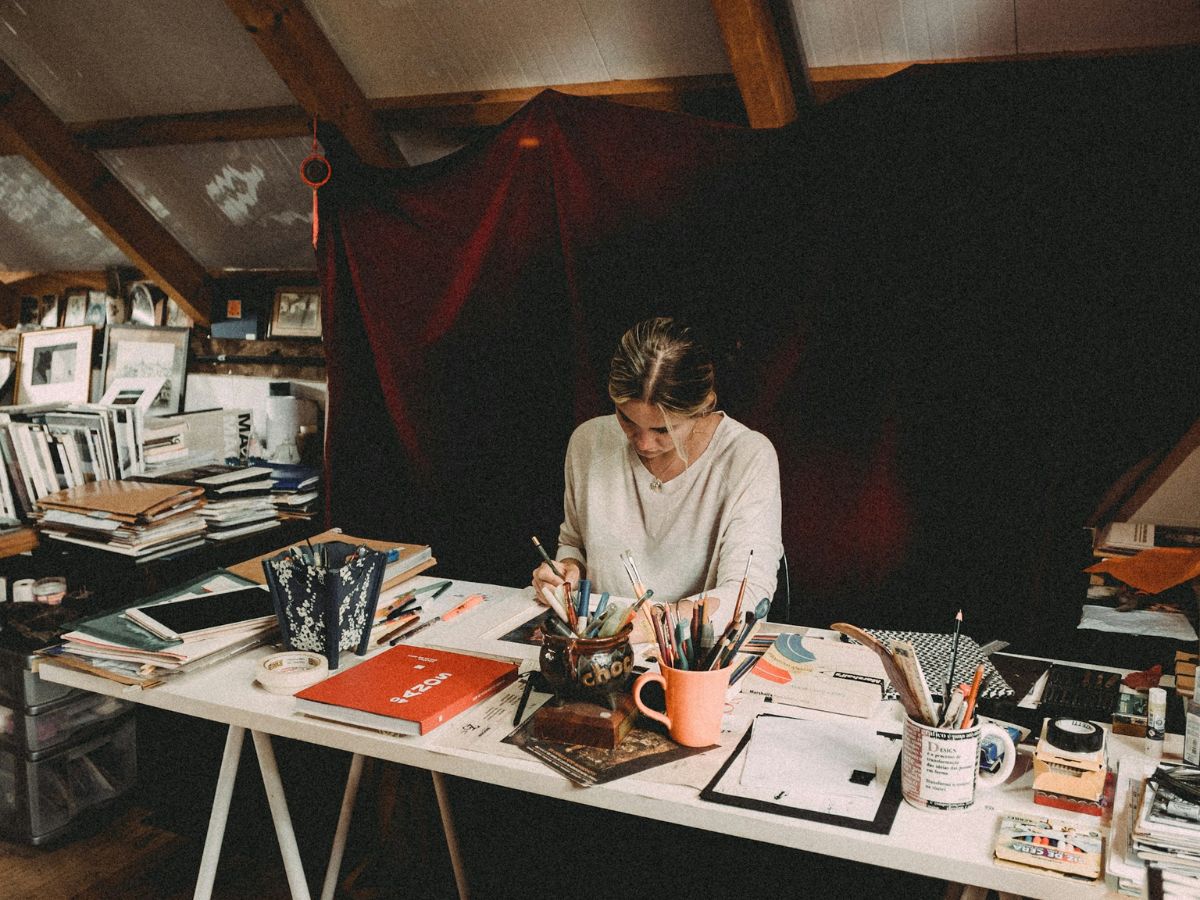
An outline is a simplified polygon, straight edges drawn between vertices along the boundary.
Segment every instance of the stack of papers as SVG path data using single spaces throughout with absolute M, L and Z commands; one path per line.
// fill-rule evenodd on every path
M 108 614 L 78 623 L 75 629 L 63 635 L 61 644 L 41 652 L 46 662 L 81 669 L 123 684 L 150 686 L 171 675 L 215 662 L 267 641 L 278 627 L 274 615 L 263 614 L 271 608 L 270 592 L 224 570 L 214 570 L 180 588 L 159 594 L 128 610 Z M 139 619 L 158 622 L 156 616 L 176 622 L 184 611 L 203 620 L 205 627 L 179 634 L 159 626 L 157 634 L 139 623 Z M 214 626 L 204 612 L 209 603 L 221 624 Z M 246 595 L 247 590 L 263 596 Z
M 1156 869 L 1162 880 L 1165 896 L 1195 896 L 1200 893 L 1200 804 L 1150 779 L 1142 792 L 1131 834 L 1131 846 L 1135 855 L 1152 869 Z M 1191 767 L 1172 767 L 1183 772 Z
M 131 481 L 96 481 L 53 493 L 39 500 L 36 520 L 41 534 L 52 539 L 89 546 L 140 559 L 148 559 L 202 544 L 206 528 L 205 521 L 197 514 L 204 502 L 202 488 Z
M 275 527 L 280 520 L 270 494 L 273 481 L 268 477 L 272 469 L 262 466 L 237 466 L 222 464 L 212 464 L 154 475 L 155 482 L 197 486 L 203 489 L 207 501 L 199 513 L 207 526 L 207 536 L 210 540 L 219 541 Z

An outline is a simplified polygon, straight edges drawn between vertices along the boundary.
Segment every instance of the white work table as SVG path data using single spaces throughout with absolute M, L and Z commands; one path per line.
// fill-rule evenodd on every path
M 264 646 L 201 670 L 175 676 L 154 688 L 127 687 L 97 676 L 60 666 L 42 665 L 38 673 L 43 679 L 231 726 L 197 896 L 211 886 L 229 801 L 232 785 L 244 729 L 254 737 L 287 865 L 298 866 L 298 858 L 288 861 L 289 826 L 268 736 L 282 737 L 359 754 L 403 764 L 433 772 L 461 893 L 466 893 L 441 776 L 451 775 L 593 806 L 1018 895 L 1065 900 L 1118 896 L 1114 882 L 1087 883 L 993 863 L 991 853 L 1001 812 L 1047 814 L 1095 828 L 1097 818 L 1034 805 L 1028 756 L 1019 759 L 1015 775 L 1001 788 L 980 792 L 972 809 L 950 812 L 919 810 L 903 802 L 888 835 L 700 800 L 698 788 L 656 779 L 657 769 L 587 788 L 579 787 L 531 756 L 512 756 L 437 745 L 439 728 L 424 737 L 397 737 L 311 718 L 296 712 L 294 698 L 269 693 L 254 681 L 259 660 L 278 649 Z M 484 605 L 452 622 L 436 624 L 420 633 L 416 644 L 536 659 L 536 647 L 497 643 L 482 637 L 539 612 L 530 590 L 455 581 L 447 600 L 478 592 L 488 596 Z M 1139 752 L 1142 741 L 1111 735 L 1110 761 Z M 901 707 L 888 703 L 880 716 L 900 731 Z M 337 843 L 325 885 L 329 894 L 336 879 L 341 850 Z M 302 879 L 294 868 L 288 873 L 294 896 L 308 896 Z M 725 746 L 710 751 L 714 771 L 731 751 Z M 358 660 L 353 654 L 343 653 L 343 668 Z M 349 823 L 349 807 L 343 803 L 344 825 Z M 356 766 L 351 767 L 351 780 L 356 788 Z M 1168 755 L 1179 748 L 1169 739 Z

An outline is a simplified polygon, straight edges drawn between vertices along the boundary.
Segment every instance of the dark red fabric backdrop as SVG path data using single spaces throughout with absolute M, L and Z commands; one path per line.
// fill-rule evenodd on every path
M 442 573 L 519 584 L 536 564 L 528 536 L 553 544 L 561 511 L 562 455 L 574 424 L 608 409 L 603 382 L 614 343 L 627 325 L 649 314 L 681 315 L 708 329 L 719 355 L 722 406 L 775 441 L 784 477 L 784 539 L 792 565 L 795 618 L 815 624 L 846 616 L 867 624 L 941 627 L 964 605 L 983 640 L 987 622 L 1006 627 L 1014 605 L 1074 624 L 1087 546 L 1081 525 L 1107 483 L 1148 450 L 1182 432 L 1200 412 L 1200 371 L 1192 345 L 1200 325 L 1200 269 L 1193 240 L 1199 188 L 1197 55 L 916 68 L 811 113 L 779 132 L 754 132 L 676 115 L 544 92 L 502 127 L 439 162 L 393 173 L 364 169 L 329 139 L 335 178 L 321 191 L 320 246 L 330 393 L 329 510 L 333 522 L 358 531 L 433 543 Z

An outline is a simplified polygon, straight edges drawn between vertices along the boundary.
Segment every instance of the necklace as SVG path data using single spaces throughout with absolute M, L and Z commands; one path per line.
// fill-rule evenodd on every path
M 664 489 L 664 480 L 670 480 L 670 474 L 675 467 L 676 462 L 684 462 L 682 471 L 686 471 L 689 464 L 681 458 L 677 453 L 669 464 L 659 476 L 652 473 L 652 478 L 649 484 L 650 489 L 656 493 L 662 493 Z M 683 443 L 685 447 L 692 442 L 694 438 L 705 436 L 697 434 L 698 429 L 694 428 Z

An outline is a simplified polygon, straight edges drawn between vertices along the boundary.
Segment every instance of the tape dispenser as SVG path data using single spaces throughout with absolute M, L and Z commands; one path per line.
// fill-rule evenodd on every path
M 1055 718 L 1044 721 L 1033 759 L 1034 791 L 1074 798 L 1095 803 L 1103 796 L 1107 772 L 1106 757 L 1106 732 L 1102 726 L 1087 720 L 1071 718 Z

